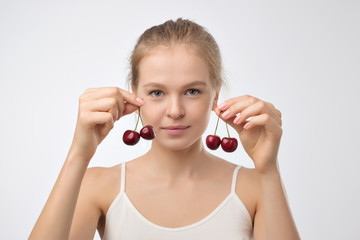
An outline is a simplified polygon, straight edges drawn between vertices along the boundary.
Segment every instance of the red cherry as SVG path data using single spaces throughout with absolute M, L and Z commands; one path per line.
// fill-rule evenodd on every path
M 134 145 L 138 143 L 140 139 L 140 134 L 138 132 L 130 130 L 128 130 L 124 132 L 123 136 L 123 140 L 125 144 L 130 145 Z
M 155 133 L 153 127 L 151 125 L 147 125 L 143 127 L 140 131 L 140 136 L 145 139 L 147 140 L 151 140 L 155 138 Z
M 206 144 L 208 148 L 212 150 L 216 150 L 220 145 L 221 144 L 221 140 L 219 136 L 215 135 L 208 135 L 206 139 Z
M 217 121 L 215 130 L 214 135 L 208 135 L 206 139 L 206 144 L 208 148 L 212 150 L 216 150 L 220 145 L 221 141 L 220 137 L 216 135 L 216 132 L 218 127 L 220 116 L 219 114 Z
M 227 152 L 233 152 L 237 149 L 238 143 L 237 139 L 235 138 L 228 137 L 224 137 L 221 142 L 221 146 L 224 151 Z

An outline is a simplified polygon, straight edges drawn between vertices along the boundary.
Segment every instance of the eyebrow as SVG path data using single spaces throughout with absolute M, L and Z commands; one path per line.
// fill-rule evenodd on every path
M 156 82 L 151 82 L 144 84 L 143 87 L 163 87 L 167 85 Z M 196 86 L 198 85 L 207 86 L 207 83 L 203 81 L 194 81 L 190 83 L 185 85 L 185 87 Z

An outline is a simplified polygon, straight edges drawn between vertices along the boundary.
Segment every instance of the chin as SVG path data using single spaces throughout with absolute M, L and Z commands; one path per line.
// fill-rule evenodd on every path
M 179 151 L 188 149 L 194 147 L 198 146 L 199 142 L 201 145 L 201 137 L 200 139 L 193 141 L 195 140 L 189 141 L 184 140 L 186 139 L 174 139 L 165 141 L 157 142 L 157 145 L 168 150 L 173 151 Z

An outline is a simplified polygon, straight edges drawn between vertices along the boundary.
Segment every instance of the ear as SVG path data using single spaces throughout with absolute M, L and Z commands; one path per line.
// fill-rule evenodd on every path
M 131 84 L 131 93 L 135 94 L 136 96 L 136 89 L 134 85 L 135 84 Z M 136 111 L 137 114 L 139 114 L 138 108 Z
M 132 93 L 136 94 L 134 93 L 136 93 L 135 89 L 136 89 L 134 85 L 132 84 L 131 83 L 131 87 Z
M 218 99 L 219 95 L 219 90 L 217 90 L 213 101 L 213 109 L 216 105 L 217 106 Z

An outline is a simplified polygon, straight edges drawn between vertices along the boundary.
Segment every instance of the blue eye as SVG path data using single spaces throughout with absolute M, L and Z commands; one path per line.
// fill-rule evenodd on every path
M 153 90 L 155 91 L 151 91 L 150 94 L 151 96 L 156 97 L 161 97 L 163 94 L 163 92 L 158 90 Z
M 189 95 L 197 95 L 201 92 L 199 90 L 195 89 L 189 89 L 189 91 L 188 89 L 186 93 Z

